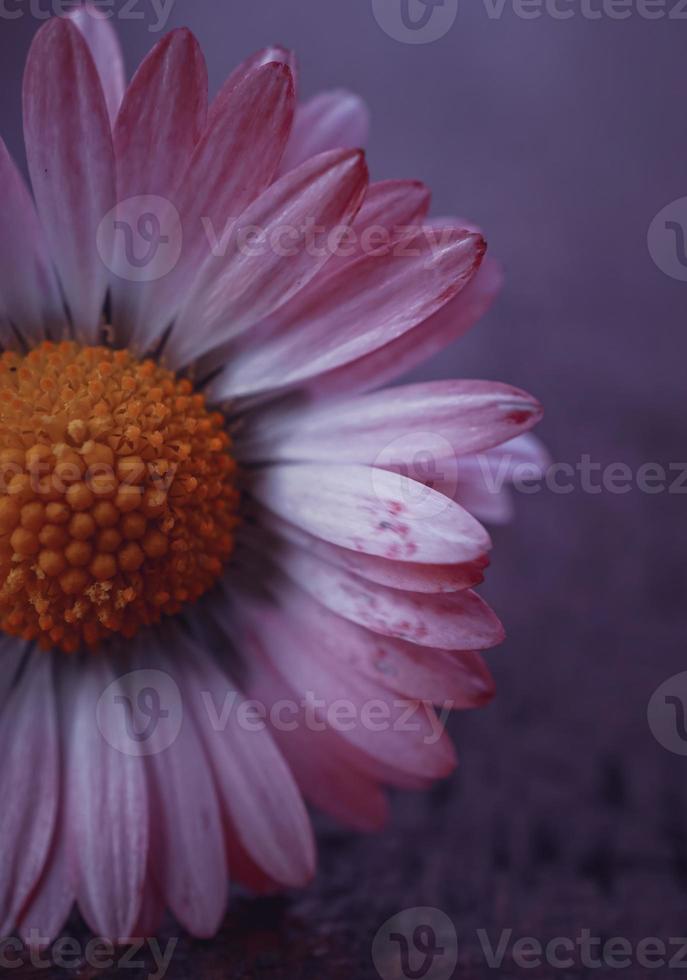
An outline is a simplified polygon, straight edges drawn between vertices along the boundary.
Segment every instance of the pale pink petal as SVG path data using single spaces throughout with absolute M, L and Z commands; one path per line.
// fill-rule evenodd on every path
M 54 661 L 54 675 L 53 682 L 57 708 L 59 759 L 58 763 L 61 785 L 58 794 L 57 814 L 51 846 L 42 875 L 22 910 L 17 926 L 18 933 L 30 948 L 46 948 L 61 932 L 76 901 L 76 889 L 68 852 L 69 827 L 67 821 L 66 765 L 71 719 L 71 687 L 67 682 L 72 674 L 72 664 L 58 654 Z
M 298 67 L 295 52 L 279 45 L 270 45 L 254 53 L 237 66 L 227 79 L 210 107 L 209 118 L 209 123 L 214 124 L 217 114 L 223 112 L 222 103 L 227 94 L 240 83 L 251 73 L 267 64 L 274 63 L 286 65 L 290 70 L 295 86 L 297 82 Z
M 358 151 L 335 151 L 315 158 L 283 177 L 262 194 L 243 214 L 232 230 L 223 263 L 211 260 L 203 271 L 175 325 L 165 349 L 165 358 L 176 369 L 212 348 L 238 335 L 284 304 L 318 273 L 329 257 L 327 248 L 309 248 L 310 226 L 335 234 L 353 219 L 363 200 L 368 178 L 364 157 Z M 260 240 L 257 244 L 246 243 L 245 233 L 259 228 Z
M 114 143 L 117 162 L 117 191 L 119 200 L 135 194 L 168 195 L 177 184 L 205 128 L 207 116 L 207 70 L 201 49 L 193 34 L 185 28 L 168 33 L 152 50 L 140 66 L 127 90 L 114 130 Z
M 484 234 L 483 228 L 469 219 L 456 216 L 433 216 L 425 223 L 431 227 L 439 229 L 449 227 L 468 230 L 478 234 Z
M 130 226 L 136 231 L 147 214 L 152 214 L 160 224 L 160 235 L 168 238 L 173 248 L 173 230 L 166 225 L 178 220 L 175 210 L 162 202 L 174 197 L 174 191 L 205 128 L 207 115 L 207 71 L 203 54 L 194 36 L 186 28 L 170 32 L 156 45 L 140 66 L 127 91 L 114 128 L 114 143 L 117 166 L 117 188 L 118 208 L 113 217 L 113 240 L 112 281 L 114 326 L 121 341 L 128 342 L 132 335 L 146 327 L 144 306 L 150 285 L 147 279 L 153 272 L 148 268 L 143 282 L 131 282 L 130 267 L 132 243 L 127 233 Z M 141 246 L 134 240 L 134 251 Z M 163 246 L 161 261 L 166 261 Z M 149 195 L 163 200 L 150 200 Z
M 514 508 L 510 490 L 511 484 L 517 480 L 528 486 L 542 479 L 551 463 L 551 456 L 539 439 L 530 433 L 525 433 L 498 446 L 475 455 L 469 455 L 453 461 L 446 469 L 437 488 L 457 501 L 467 510 L 480 519 L 496 525 L 509 523 L 513 518 Z
M 428 188 L 419 181 L 403 180 L 390 180 L 370 184 L 364 203 L 353 224 L 349 242 L 344 239 L 338 251 L 324 269 L 327 275 L 365 255 L 381 253 L 392 248 L 401 239 L 408 236 L 423 223 L 430 206 L 431 194 Z
M 459 482 L 454 493 L 454 497 L 463 507 L 480 520 L 495 526 L 511 523 L 514 517 L 514 508 L 512 499 L 508 489 L 502 489 L 497 491 L 489 490 L 485 487 Z
M 265 727 L 253 729 L 240 722 L 239 714 L 245 699 L 206 654 L 188 641 L 185 668 L 188 695 L 192 702 L 199 731 L 212 765 L 222 805 L 231 825 L 231 833 L 235 834 L 250 860 L 274 881 L 290 887 L 302 887 L 312 878 L 315 868 L 315 847 L 311 826 L 299 793 L 287 766 Z M 233 708 L 224 717 L 223 710 L 228 704 Z
M 491 548 L 488 535 L 474 519 L 449 499 L 398 474 L 365 466 L 347 466 L 304 464 L 268 467 L 258 472 L 252 492 L 262 504 L 279 516 L 307 532 L 342 547 L 392 559 L 435 564 L 455 564 L 474 561 Z
M 368 140 L 370 125 L 369 109 L 359 96 L 345 90 L 335 90 L 318 94 L 298 107 L 289 144 L 284 155 L 281 171 L 286 173 L 317 154 L 330 150 L 344 148 L 363 148 Z
M 356 671 L 406 697 L 431 702 L 437 705 L 449 704 L 453 708 L 471 708 L 489 703 L 494 694 L 494 683 L 482 657 L 474 651 L 458 651 L 448 652 L 380 635 L 332 612 L 300 587 L 285 585 L 279 589 L 279 600 L 294 619 L 308 624 L 308 629 L 314 643 L 319 644 L 323 657 L 337 659 L 348 669 Z
M 454 564 L 423 564 L 414 562 L 393 560 L 352 550 L 330 543 L 305 532 L 265 510 L 260 516 L 260 528 L 271 532 L 263 539 L 258 529 L 254 529 L 251 537 L 248 531 L 244 532 L 244 536 L 268 555 L 281 547 L 279 537 L 299 546 L 314 555 L 330 563 L 378 584 L 406 591 L 435 594 L 455 592 L 481 584 L 488 561 L 486 555 L 470 563 Z
M 212 774 L 191 711 L 184 711 L 180 734 L 170 746 L 156 745 L 165 732 L 161 725 L 151 736 L 149 752 L 146 756 L 152 833 L 151 838 L 152 871 L 156 885 L 170 910 L 186 930 L 195 937 L 206 938 L 215 935 L 224 916 L 228 897 L 227 880 L 227 861 L 220 810 Z M 175 684 L 173 663 L 156 647 L 151 648 L 152 634 L 138 641 L 138 664 L 143 669 L 157 669 L 168 673 Z M 149 720 L 135 711 L 133 722 L 138 731 L 144 731 Z M 167 634 L 165 641 L 170 652 L 175 648 L 175 639 Z M 137 692 L 133 687 L 128 693 L 135 708 Z
M 148 797 L 143 759 L 125 754 L 113 745 L 122 745 L 121 733 L 129 721 L 125 709 L 124 685 L 115 683 L 115 676 L 105 660 L 97 658 L 72 674 L 70 707 L 71 725 L 66 772 L 68 786 L 66 826 L 70 841 L 69 856 L 75 879 L 79 907 L 91 929 L 98 934 L 117 941 L 131 936 L 141 908 L 148 859 L 149 819 Z M 104 733 L 97 723 L 97 704 L 106 691 L 109 699 L 122 698 L 122 703 L 108 715 L 108 731 Z M 110 730 L 109 725 L 117 726 L 117 732 Z
M 458 650 L 470 651 L 487 649 L 502 642 L 505 635 L 499 620 L 477 594 L 468 589 L 453 593 L 429 595 L 397 590 L 371 582 L 341 568 L 329 564 L 299 548 L 289 548 L 276 553 L 275 558 L 287 574 L 315 599 L 335 613 L 374 632 L 422 646 L 451 651 Z
M 27 945 L 34 948 L 45 948 L 51 944 L 64 928 L 76 899 L 67 852 L 66 842 L 68 831 L 63 819 L 57 819 L 52 848 L 47 860 L 42 876 L 21 914 L 17 929 L 19 934 Z
M 385 794 L 375 781 L 352 766 L 340 737 L 330 729 L 326 728 L 315 732 L 308 730 L 304 708 L 298 704 L 296 694 L 277 673 L 263 654 L 256 668 L 250 672 L 248 694 L 268 708 L 274 737 L 288 763 L 301 790 L 309 803 L 339 821 L 361 832 L 379 831 L 388 820 L 388 803 Z M 247 662 L 251 663 L 257 637 L 253 634 L 245 649 Z
M 488 456 L 496 462 L 503 461 L 507 462 L 509 477 L 512 478 L 518 467 L 525 466 L 530 467 L 530 474 L 544 476 L 552 461 L 550 452 L 539 438 L 531 433 L 524 433 L 488 451 Z
M 437 381 L 397 387 L 323 406 L 317 404 L 300 410 L 267 412 L 240 447 L 241 457 L 251 461 L 329 461 L 334 451 L 337 463 L 364 462 L 389 467 L 411 464 L 421 456 L 430 456 L 434 462 L 491 448 L 534 426 L 542 418 L 542 408 L 534 398 L 521 390 L 494 382 L 470 381 Z
M 275 606 L 255 604 L 243 600 L 237 614 L 243 623 L 264 639 L 261 648 L 276 670 L 310 707 L 311 723 L 329 725 L 353 751 L 352 757 L 370 776 L 407 785 L 406 780 L 412 785 L 418 777 L 424 782 L 445 776 L 455 767 L 455 753 L 446 733 L 436 726 L 436 716 L 429 703 L 401 701 L 385 687 L 348 668 L 339 660 L 323 656 L 316 639 L 311 636 L 308 622 L 298 622 Z M 380 702 L 386 714 L 383 724 L 371 725 L 366 714 L 371 702 Z M 337 706 L 346 703 L 346 718 L 337 715 Z M 412 725 L 400 725 L 405 712 L 413 721 Z
M 245 349 L 236 352 L 225 369 L 209 387 L 209 393 L 218 400 L 248 396 L 303 384 L 374 351 L 401 337 L 447 303 L 464 288 L 476 272 L 482 260 L 486 245 L 480 237 L 450 230 L 438 244 L 421 231 L 406 240 L 401 252 L 365 256 L 331 276 L 323 278 L 318 289 L 308 290 L 303 299 L 299 295 L 275 317 L 273 330 L 257 330 L 246 338 Z
M 158 933 L 165 914 L 164 902 L 153 879 L 151 869 L 145 884 L 143 899 L 138 920 L 134 928 L 133 938 L 146 938 L 153 937 Z
M 413 329 L 382 347 L 313 380 L 308 385 L 309 392 L 319 398 L 331 398 L 341 394 L 378 388 L 406 374 L 452 344 L 474 326 L 492 306 L 502 287 L 503 278 L 499 265 L 487 257 L 471 282 L 449 303 Z
M 109 247 L 106 236 L 102 238 L 100 250 L 97 246 L 99 224 L 113 206 L 115 195 L 114 158 L 109 118 L 100 82 L 85 40 L 74 24 L 63 18 L 53 18 L 39 30 L 29 51 L 24 82 L 24 126 L 28 164 L 39 213 L 54 262 L 58 270 L 77 338 L 90 344 L 100 337 L 102 309 L 108 278 Z
M 204 290 L 222 272 L 231 255 L 231 230 L 238 217 L 271 183 L 290 132 L 295 102 L 292 74 L 287 65 L 271 62 L 246 74 L 237 85 L 223 89 L 215 101 L 209 123 L 186 169 L 179 170 L 179 185 L 173 196 L 177 214 L 183 231 L 182 249 L 177 264 L 168 274 L 148 284 L 148 302 L 134 333 L 140 342 L 150 345 L 169 325 L 181 305 L 185 304 L 191 290 Z M 191 299 L 188 305 L 188 317 L 194 319 L 194 329 L 201 321 L 201 295 L 198 301 Z M 186 330 L 183 320 L 175 325 L 175 334 Z
M 455 500 L 471 513 L 493 524 L 507 524 L 513 517 L 513 507 L 509 492 L 510 484 L 519 480 L 526 484 L 543 478 L 551 462 L 549 453 L 537 437 L 528 432 L 497 446 L 478 453 L 445 460 L 432 476 L 431 484 L 433 488 Z M 416 479 L 423 481 L 422 474 L 416 474 Z
M 1 815 L 2 843 L 0 850 L 0 937 L 11 935 L 23 907 L 43 873 L 53 837 L 57 813 L 60 776 L 57 739 L 57 722 L 51 658 L 43 652 L 32 655 L 0 714 L 0 783 L 4 790 Z
M 117 34 L 110 21 L 93 3 L 88 2 L 83 4 L 67 15 L 76 25 L 83 35 L 89 47 L 99 75 L 111 123 L 115 120 L 124 95 L 126 84 L 123 56 Z
M 300 293 L 298 302 L 306 302 L 309 291 L 313 290 L 317 295 L 321 282 L 321 277 L 333 275 L 343 267 L 351 264 L 365 254 L 376 254 L 394 247 L 400 238 L 407 236 L 421 223 L 429 208 L 430 192 L 423 184 L 417 181 L 392 180 L 369 185 L 362 207 L 319 274 Z M 202 364 L 204 374 L 209 374 L 228 361 L 227 349 L 218 348 L 207 355 Z M 259 331 L 264 328 L 259 324 L 255 329 Z
M 13 323 L 18 333 L 30 343 L 44 338 L 47 329 L 57 336 L 65 329 L 66 321 L 64 307 L 56 277 L 49 256 L 42 229 L 28 190 L 2 139 L 0 139 L 0 305 L 6 318 Z

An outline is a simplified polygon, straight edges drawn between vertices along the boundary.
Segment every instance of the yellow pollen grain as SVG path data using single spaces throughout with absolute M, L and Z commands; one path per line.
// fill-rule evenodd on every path
M 212 587 L 233 551 L 239 501 L 231 442 L 219 413 L 208 411 L 203 396 L 193 391 L 192 385 L 149 360 L 140 362 L 127 352 L 47 341 L 24 356 L 9 352 L 0 356 L 0 630 L 44 646 L 74 652 L 84 647 L 95 649 L 114 634 L 132 637 L 140 629 L 176 612 Z

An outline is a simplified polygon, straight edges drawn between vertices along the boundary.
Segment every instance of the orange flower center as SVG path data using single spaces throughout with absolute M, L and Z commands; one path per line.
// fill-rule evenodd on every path
M 177 612 L 212 587 L 233 550 L 239 499 L 230 442 L 221 413 L 212 413 L 191 384 L 148 360 L 139 363 L 130 353 L 68 342 L 56 344 L 45 342 L 25 356 L 7 352 L 0 357 L 0 628 L 10 634 L 69 652 L 96 646 L 115 633 L 130 638 L 142 627 Z

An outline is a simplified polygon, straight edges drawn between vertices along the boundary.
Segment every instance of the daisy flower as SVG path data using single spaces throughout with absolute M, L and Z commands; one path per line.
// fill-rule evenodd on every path
M 110 22 L 85 7 L 43 25 L 30 48 L 24 81 L 24 133 L 32 193 L 0 143 L 0 658 L 0 780 L 4 788 L 0 866 L 0 933 L 46 944 L 60 932 L 75 905 L 92 931 L 115 940 L 153 933 L 168 910 L 194 936 L 211 936 L 225 916 L 230 881 L 260 892 L 305 885 L 315 871 L 315 846 L 305 802 L 360 830 L 378 829 L 387 815 L 384 787 L 420 788 L 451 772 L 455 759 L 438 711 L 484 704 L 493 685 L 479 652 L 503 640 L 501 623 L 472 589 L 482 581 L 491 540 L 470 509 L 502 519 L 504 509 L 491 507 L 478 453 L 542 457 L 538 445 L 520 441 L 542 414 L 534 398 L 505 384 L 454 380 L 382 388 L 455 340 L 486 312 L 500 285 L 480 232 L 458 220 L 428 221 L 429 193 L 417 180 L 370 183 L 365 161 L 366 109 L 356 97 L 338 90 L 297 105 L 294 56 L 275 46 L 239 66 L 209 105 L 204 57 L 187 29 L 164 36 L 125 86 L 121 54 Z

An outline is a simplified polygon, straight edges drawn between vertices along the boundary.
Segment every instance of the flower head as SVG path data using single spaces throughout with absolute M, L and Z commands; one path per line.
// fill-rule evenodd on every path
M 211 935 L 222 920 L 232 879 L 260 891 L 305 884 L 314 872 L 314 843 L 304 800 L 361 830 L 377 829 L 387 814 L 383 786 L 421 787 L 451 771 L 455 758 L 434 706 L 474 707 L 492 697 L 492 681 L 479 653 L 504 637 L 499 620 L 473 590 L 483 579 L 491 540 L 472 512 L 500 518 L 480 462 L 519 454 L 541 460 L 540 447 L 523 435 L 542 415 L 532 396 L 506 385 L 471 380 L 381 388 L 460 336 L 486 311 L 500 285 L 481 233 L 462 221 L 429 222 L 429 192 L 417 181 L 370 182 L 362 150 L 369 120 L 360 99 L 338 90 L 297 106 L 294 57 L 277 46 L 258 53 L 235 71 L 209 106 L 204 58 L 189 31 L 174 31 L 157 44 L 126 87 L 117 43 L 109 22 L 85 5 L 73 17 L 55 19 L 40 29 L 29 54 L 24 87 L 25 138 L 33 196 L 0 143 L 0 584 L 0 778 L 8 790 L 0 865 L 0 933 L 54 938 L 75 903 L 93 931 L 117 939 L 154 930 L 167 908 L 193 935 Z

